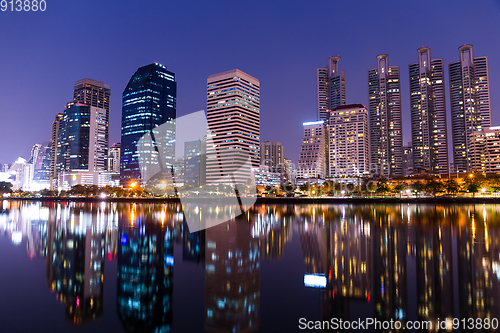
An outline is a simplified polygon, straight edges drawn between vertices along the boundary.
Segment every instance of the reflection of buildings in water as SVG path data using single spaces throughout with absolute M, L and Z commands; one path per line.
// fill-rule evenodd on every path
M 76 324 L 92 320 L 102 315 L 103 305 L 103 292 L 105 252 L 106 244 L 105 230 L 102 218 L 102 211 L 98 209 L 88 211 L 67 207 L 61 211 L 61 206 L 49 212 L 48 238 L 47 243 L 47 278 L 50 290 L 57 293 L 57 298 L 65 305 L 67 318 Z
M 438 318 L 453 318 L 454 309 L 453 292 L 453 270 L 452 247 L 452 226 L 417 226 L 408 229 L 409 237 L 410 241 L 408 254 L 411 256 L 415 255 L 416 274 L 415 278 L 417 299 L 416 300 L 417 317 L 421 320 L 431 320 L 435 322 Z
M 500 230 L 497 228 L 489 228 L 485 220 L 477 220 L 475 212 L 471 212 L 471 222 L 468 226 L 458 230 L 457 243 L 459 315 L 465 318 L 497 318 L 500 314 L 500 259 Z
M 358 217 L 344 216 L 336 221 L 332 221 L 326 226 L 327 238 L 326 246 L 327 250 L 327 285 L 321 296 L 322 300 L 321 307 L 321 320 L 329 320 L 333 318 L 341 318 L 345 320 L 350 320 L 350 311 L 362 303 L 369 304 L 372 291 L 372 281 L 371 260 L 372 254 L 369 223 Z
M 292 218 L 290 217 L 281 215 L 273 209 L 272 211 L 267 211 L 262 210 L 254 214 L 250 215 L 252 220 L 252 229 L 251 233 L 253 238 L 258 238 L 261 242 L 261 253 L 262 259 L 278 259 L 283 256 L 284 246 L 291 241 L 293 232 L 292 229 Z
M 120 233 L 120 242 L 118 248 L 117 312 L 126 331 L 131 332 L 170 332 L 172 323 L 173 268 L 174 264 L 173 247 L 173 229 L 171 225 L 161 226 L 148 225 L 136 223 L 136 227 L 124 227 Z
M 250 225 L 242 217 L 232 221 L 212 227 L 206 230 L 205 279 L 205 327 L 207 331 L 224 332 L 248 332 L 258 329 L 260 322 L 260 252 L 258 239 L 252 238 Z
M 307 219 L 305 221 L 301 222 L 297 225 L 297 229 L 301 247 L 305 268 L 306 274 L 326 274 L 327 258 L 327 248 L 326 248 L 328 233 L 328 229 L 321 225 L 308 222 Z
M 198 263 L 205 263 L 205 230 L 201 230 L 197 232 L 190 233 L 186 222 L 184 222 L 183 231 L 183 261 L 186 261 Z
M 385 221 L 379 225 L 372 223 L 371 233 L 373 246 L 372 254 L 373 258 L 372 266 L 373 270 L 373 291 L 374 313 L 375 317 L 380 320 L 406 320 L 407 316 L 407 271 L 406 266 L 407 244 L 407 229 L 403 227 L 397 227 L 391 226 Z

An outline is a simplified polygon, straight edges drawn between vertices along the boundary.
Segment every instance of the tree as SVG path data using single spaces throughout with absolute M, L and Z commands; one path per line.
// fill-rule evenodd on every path
M 408 184 L 404 181 L 398 181 L 396 185 L 393 188 L 393 193 L 402 195 L 402 191 L 403 192 L 408 188 Z
M 424 183 L 422 181 L 418 180 L 412 184 L 411 187 L 416 196 L 418 196 L 424 189 Z
M 460 189 L 460 187 L 456 180 L 452 178 L 451 178 L 446 181 L 445 180 L 444 187 L 445 191 L 449 194 L 456 195 L 456 194 Z
M 424 183 L 424 191 L 431 193 L 435 198 L 438 192 L 442 192 L 444 189 L 444 184 L 437 178 L 432 176 L 427 178 L 426 179 Z
M 0 193 L 11 193 L 12 191 L 12 186 L 13 186 L 10 182 L 6 182 L 2 181 L 1 183 L 0 181 Z
M 464 182 L 463 187 L 465 191 L 472 193 L 473 197 L 475 197 L 475 193 L 479 192 L 479 190 L 484 182 L 485 182 L 485 177 L 481 174 L 470 174 L 464 178 Z
M 377 187 L 375 192 L 378 193 L 385 195 L 388 192 L 390 192 L 390 187 L 387 179 L 383 178 L 381 178 L 377 183 Z

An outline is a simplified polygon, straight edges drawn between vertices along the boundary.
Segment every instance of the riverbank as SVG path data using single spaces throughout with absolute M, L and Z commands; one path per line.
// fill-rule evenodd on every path
M 417 197 L 404 197 L 400 198 L 394 197 L 346 197 L 324 198 L 298 198 L 265 197 L 267 198 L 258 197 L 255 204 L 378 204 L 382 203 L 387 204 L 403 204 L 407 203 L 422 204 L 445 204 L 449 205 L 458 204 L 500 204 L 500 197 Z M 3 200 L 20 201 L 65 202 L 106 202 L 129 203 L 181 203 L 179 198 L 116 198 L 109 197 L 105 198 L 95 197 L 44 197 L 24 198 L 10 197 Z M 189 200 L 195 202 L 204 203 L 225 202 L 224 198 L 195 198 Z

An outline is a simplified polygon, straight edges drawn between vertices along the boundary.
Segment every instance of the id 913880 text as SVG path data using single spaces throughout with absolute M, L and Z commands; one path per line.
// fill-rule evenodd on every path
M 45 0 L 0 0 L 0 11 L 4 12 L 8 11 L 13 12 L 35 12 L 39 11 L 43 12 L 47 9 L 47 4 Z

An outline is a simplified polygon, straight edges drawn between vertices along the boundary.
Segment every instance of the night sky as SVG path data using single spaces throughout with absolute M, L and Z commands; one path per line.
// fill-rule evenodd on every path
M 401 78 L 404 144 L 411 139 L 409 101 L 408 65 L 417 61 L 417 49 L 422 46 L 430 46 L 432 58 L 443 58 L 446 63 L 458 60 L 458 46 L 473 43 L 475 56 L 489 55 L 493 125 L 500 125 L 500 0 L 469 1 L 289 1 L 206 1 L 174 0 L 122 1 L 98 0 L 77 1 L 47 0 L 46 12 L 0 12 L 0 163 L 13 163 L 18 156 L 28 158 L 33 144 L 50 140 L 52 122 L 56 114 L 63 111 L 67 102 L 71 101 L 74 82 L 87 77 L 111 85 L 110 144 L 120 141 L 122 91 L 137 68 L 157 61 L 175 73 L 178 84 L 177 111 L 178 116 L 206 109 L 206 78 L 211 74 L 238 68 L 258 78 L 261 84 L 261 141 L 279 141 L 284 144 L 286 157 L 295 162 L 298 158 L 302 134 L 302 122 L 316 120 L 315 68 L 326 66 L 327 57 L 340 54 L 340 68 L 346 72 L 346 102 L 367 104 L 367 70 L 376 67 L 376 55 L 383 53 L 389 54 L 389 65 L 401 65 Z M 447 111 L 449 115 L 449 88 L 446 84 Z M 451 143 L 451 125 L 448 121 L 449 142 Z

